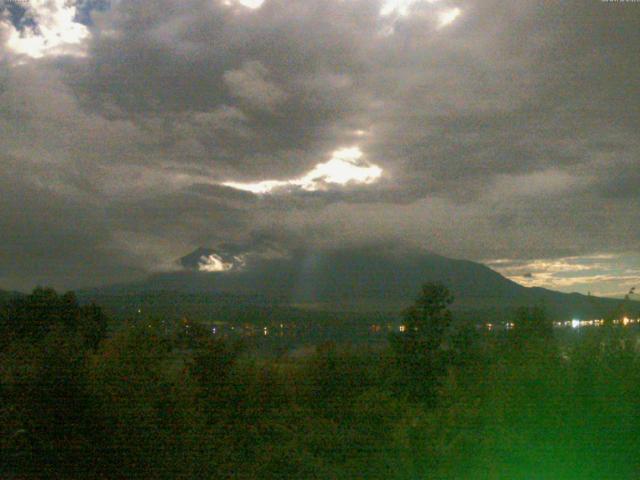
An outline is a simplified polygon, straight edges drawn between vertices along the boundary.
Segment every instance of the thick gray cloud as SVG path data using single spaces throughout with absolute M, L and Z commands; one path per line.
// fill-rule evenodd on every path
M 394 243 L 410 250 L 425 250 L 478 260 L 505 259 L 517 261 L 639 252 L 640 64 L 640 4 L 619 2 L 453 0 L 401 2 L 407 10 L 376 0 L 268 0 L 253 10 L 234 0 L 165 0 L 157 2 L 114 2 L 98 11 L 85 2 L 76 19 L 87 23 L 87 35 L 72 45 L 35 55 L 21 54 L 15 43 L 16 9 L 3 9 L 0 31 L 0 288 L 28 288 L 37 282 L 72 287 L 127 280 L 155 271 L 177 268 L 175 261 L 202 245 L 237 255 L 243 250 L 272 254 L 303 248 L 354 248 Z M 367 183 L 323 184 L 320 190 L 291 186 L 261 196 L 221 185 L 230 182 L 289 181 L 302 178 L 340 149 L 358 147 L 364 163 L 382 168 L 381 178 Z M 62 2 L 33 2 L 32 17 L 53 16 Z

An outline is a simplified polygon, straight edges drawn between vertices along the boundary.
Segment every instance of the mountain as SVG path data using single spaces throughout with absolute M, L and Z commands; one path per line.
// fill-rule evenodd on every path
M 424 282 L 441 282 L 449 286 L 456 298 L 453 309 L 462 315 L 486 318 L 509 319 L 518 306 L 543 305 L 552 319 L 593 318 L 608 315 L 621 307 L 621 299 L 606 299 L 576 294 L 567 294 L 540 288 L 527 288 L 508 279 L 484 265 L 470 261 L 447 258 L 433 253 L 409 254 L 370 248 L 366 249 L 344 249 L 318 253 L 298 252 L 287 257 L 255 260 L 239 268 L 215 272 L 201 272 L 194 268 L 176 272 L 155 274 L 140 282 L 106 287 L 78 293 L 80 298 L 117 306 L 124 301 L 134 305 L 155 305 L 154 312 L 169 308 L 176 312 L 197 310 L 201 316 L 210 311 L 231 311 L 237 308 L 260 310 L 271 308 L 293 307 L 309 310 L 363 312 L 397 312 L 411 304 Z M 190 261 L 181 264 L 197 265 L 199 255 L 211 255 L 211 249 L 200 249 L 186 257 Z M 633 312 L 640 311 L 640 303 L 630 302 Z

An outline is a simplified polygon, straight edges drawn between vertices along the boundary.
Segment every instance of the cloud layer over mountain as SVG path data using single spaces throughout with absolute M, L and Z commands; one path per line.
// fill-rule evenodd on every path
M 231 255 L 286 255 L 297 249 L 358 248 L 392 244 L 409 252 L 425 250 L 477 260 L 505 260 L 519 265 L 546 259 L 576 258 L 579 266 L 597 254 L 629 259 L 640 252 L 640 134 L 640 62 L 640 4 L 591 1 L 395 0 L 169 0 L 136 2 L 88 0 L 82 2 L 6 0 L 0 6 L 0 287 L 28 288 L 39 282 L 72 288 L 128 280 L 153 272 L 179 268 L 175 261 L 201 246 L 234 250 Z M 598 278 L 557 287 L 597 291 Z M 621 277 L 620 289 L 634 281 L 621 265 L 606 274 Z

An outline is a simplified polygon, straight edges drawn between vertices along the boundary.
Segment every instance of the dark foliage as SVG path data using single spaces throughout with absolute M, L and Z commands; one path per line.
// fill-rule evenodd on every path
M 444 285 L 436 283 L 428 283 L 423 286 L 420 294 L 415 303 L 404 313 L 404 332 L 391 337 L 391 345 L 397 363 L 399 378 L 402 388 L 409 394 L 410 398 L 430 402 L 434 400 L 439 381 L 446 372 L 448 361 L 451 357 L 445 349 L 452 320 L 452 314 L 448 307 L 453 301 L 453 296 Z
M 329 342 L 317 346 L 308 356 L 257 357 L 243 345 L 224 339 L 213 339 L 209 331 L 184 321 L 171 327 L 163 321 L 140 320 L 123 326 L 105 339 L 105 317 L 97 307 L 79 308 L 73 296 L 41 289 L 0 309 L 4 339 L 0 354 L 0 478 L 45 479 L 114 478 L 133 479 L 336 479 L 477 478 L 630 479 L 640 474 L 637 400 L 640 390 L 636 332 L 621 326 L 558 334 L 552 330 L 542 309 L 521 309 L 514 331 L 483 336 L 469 325 L 458 327 L 448 309 L 452 299 L 446 287 L 428 283 L 415 303 L 404 315 L 406 331 L 392 338 L 389 349 L 345 346 Z
M 29 295 L 12 297 L 1 310 L 0 319 L 0 337 L 4 344 L 17 340 L 39 341 L 54 329 L 62 329 L 72 336 L 79 334 L 84 344 L 90 348 L 96 348 L 99 342 L 105 337 L 107 329 L 107 320 L 101 309 L 93 304 L 81 308 L 75 296 L 71 291 L 59 296 L 53 289 L 37 288 Z

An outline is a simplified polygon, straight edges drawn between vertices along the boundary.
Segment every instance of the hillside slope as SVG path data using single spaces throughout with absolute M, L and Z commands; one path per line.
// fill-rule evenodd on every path
M 283 305 L 326 311 L 360 311 L 397 312 L 412 302 L 423 283 L 436 281 L 448 285 L 455 295 L 454 310 L 469 315 L 480 315 L 493 318 L 508 318 L 519 305 L 544 305 L 553 319 L 591 318 L 609 315 L 621 307 L 622 301 L 618 299 L 605 299 L 576 294 L 567 294 L 540 288 L 525 288 L 481 264 L 465 260 L 453 259 L 430 253 L 405 255 L 377 251 L 343 250 L 309 254 L 299 253 L 290 257 L 258 261 L 238 270 L 208 273 L 189 271 L 155 274 L 141 282 L 106 287 L 79 293 L 82 299 L 117 305 L 118 300 L 148 305 L 151 300 L 158 309 L 170 307 L 177 311 L 189 304 L 198 304 L 198 311 L 241 308 L 257 309 Z M 628 306 L 634 311 L 640 311 L 640 304 L 628 301 Z

